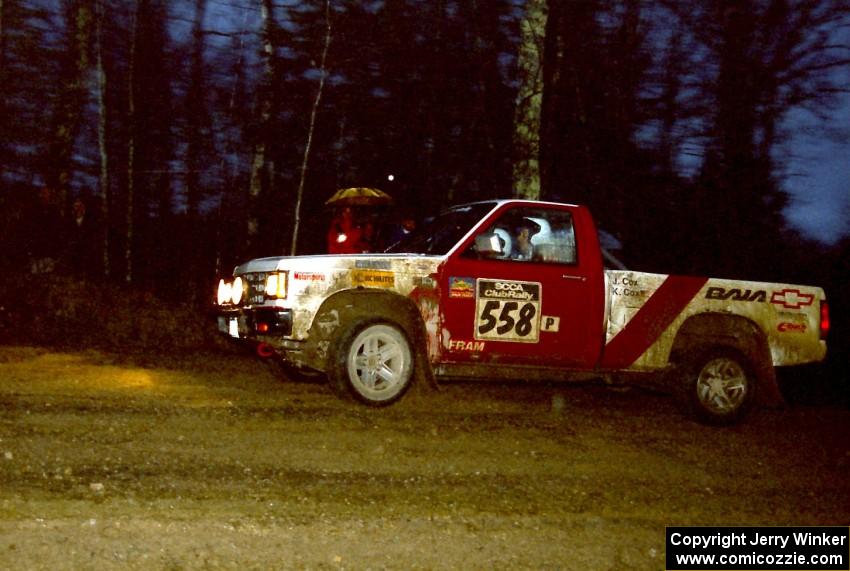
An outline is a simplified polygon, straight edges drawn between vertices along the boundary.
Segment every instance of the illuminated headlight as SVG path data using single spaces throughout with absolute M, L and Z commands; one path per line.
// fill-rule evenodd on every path
M 232 292 L 232 288 L 231 284 L 227 282 L 222 278 L 219 282 L 217 292 L 217 299 L 218 305 L 223 305 L 231 300 Z
M 241 277 L 236 277 L 232 285 L 231 284 L 230 300 L 234 305 L 238 305 L 242 298 L 243 293 L 244 289 L 243 281 Z
M 286 297 L 287 293 L 287 272 L 276 272 L 268 275 L 265 286 L 265 295 L 268 297 L 279 298 L 281 299 Z

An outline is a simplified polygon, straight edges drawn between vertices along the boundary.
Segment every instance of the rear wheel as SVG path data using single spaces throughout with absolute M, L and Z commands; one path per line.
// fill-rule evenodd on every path
M 693 360 L 689 368 L 688 391 L 691 408 L 700 420 L 712 424 L 731 424 L 739 421 L 748 413 L 754 401 L 756 388 L 756 380 L 749 362 L 741 353 L 731 349 L 719 348 L 705 353 L 700 357 Z
M 332 387 L 338 389 L 345 386 L 353 397 L 361 402 L 374 406 L 383 406 L 391 404 L 401 398 L 411 385 L 413 377 L 414 361 L 411 345 L 406 334 L 397 324 L 386 321 L 360 320 L 354 322 L 340 335 L 333 357 L 333 364 L 329 374 Z

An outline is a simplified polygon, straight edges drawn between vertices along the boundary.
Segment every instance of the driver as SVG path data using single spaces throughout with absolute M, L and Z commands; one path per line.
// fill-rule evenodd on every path
M 511 259 L 516 260 L 527 261 L 532 259 L 534 249 L 531 240 L 531 236 L 535 233 L 537 229 L 533 229 L 529 224 L 522 224 L 516 228 L 516 237 L 514 240 L 514 247 L 511 255 Z

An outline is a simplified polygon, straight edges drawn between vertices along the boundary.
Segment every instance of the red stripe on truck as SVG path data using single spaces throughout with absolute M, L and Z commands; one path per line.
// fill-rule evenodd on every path
M 704 286 L 709 278 L 697 277 L 669 276 L 627 324 L 605 347 L 601 364 L 602 368 L 625 368 L 631 365 L 652 345 Z

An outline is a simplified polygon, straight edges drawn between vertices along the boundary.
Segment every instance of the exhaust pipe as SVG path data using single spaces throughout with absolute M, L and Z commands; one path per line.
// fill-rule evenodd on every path
M 269 358 L 275 355 L 276 353 L 275 349 L 268 343 L 263 342 L 256 346 L 256 352 L 259 357 L 265 359 Z

